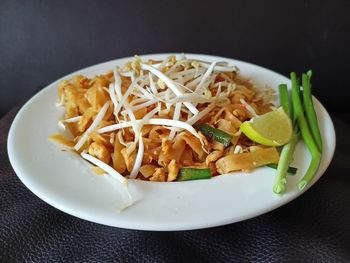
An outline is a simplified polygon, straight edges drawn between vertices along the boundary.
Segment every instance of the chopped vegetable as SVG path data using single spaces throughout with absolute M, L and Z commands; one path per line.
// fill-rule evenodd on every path
M 177 180 L 178 181 L 199 180 L 197 179 L 209 179 L 212 177 L 211 170 L 208 168 L 181 168 L 178 175 Z
M 229 145 L 232 139 L 232 135 L 229 134 L 219 129 L 214 128 L 211 126 L 203 123 L 201 124 L 196 125 L 196 128 L 203 133 L 203 135 L 210 139 L 215 140 L 221 143 L 226 147 Z
M 298 169 L 295 167 L 289 166 L 287 170 L 287 173 L 293 175 L 295 175 Z M 277 169 L 278 165 L 276 164 L 267 164 L 266 166 L 273 169 Z

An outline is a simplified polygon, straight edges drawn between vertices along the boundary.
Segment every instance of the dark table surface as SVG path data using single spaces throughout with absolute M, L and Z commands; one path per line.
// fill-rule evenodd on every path
M 349 120 L 348 116 L 332 114 L 337 136 L 338 143 L 333 161 L 323 176 L 310 190 L 294 201 L 274 211 L 246 221 L 219 227 L 201 230 L 170 232 L 159 232 L 128 230 L 100 225 L 79 219 L 53 208 L 31 193 L 20 181 L 12 169 L 7 156 L 6 141 L 10 124 L 18 109 L 17 107 L 4 116 L 0 121 L 0 262 L 169 262 L 339 262 L 350 262 L 350 200 L 349 196 L 350 180 L 350 142 L 348 138 L 350 131 L 350 125 L 343 120 Z
M 350 47 L 350 2 L 341 0 L 327 1 L 306 0 L 302 1 L 156 1 L 37 1 L 1 0 L 0 5 L 0 124 L 0 262 L 350 262 L 350 122 L 348 86 Z M 50 206 L 31 193 L 19 180 L 9 163 L 6 145 L 9 126 L 21 104 L 37 91 L 59 78 L 75 70 L 107 60 L 139 54 L 183 51 L 219 55 L 256 63 L 286 75 L 293 70 L 300 72 L 312 68 L 314 72 L 313 85 L 314 94 L 330 112 L 336 129 L 337 145 L 334 158 L 324 175 L 309 191 L 287 205 L 261 216 L 242 222 L 209 229 L 173 232 L 135 231 L 109 227 L 85 221 L 66 214 Z

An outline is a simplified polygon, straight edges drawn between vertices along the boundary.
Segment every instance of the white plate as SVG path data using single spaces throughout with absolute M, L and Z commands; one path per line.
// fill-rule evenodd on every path
M 83 219 L 111 226 L 133 229 L 152 230 L 185 230 L 211 227 L 236 222 L 257 216 L 272 210 L 294 199 L 304 192 L 297 190 L 297 181 L 304 174 L 310 160 L 310 156 L 302 141 L 297 146 L 293 165 L 299 168 L 296 176 L 288 176 L 287 193 L 282 196 L 275 195 L 272 191 L 275 173 L 271 168 L 260 168 L 250 173 L 238 172 L 230 175 L 220 176 L 208 180 L 168 183 L 159 183 L 130 180 L 131 195 L 138 200 L 134 205 L 119 213 L 119 209 L 128 200 L 118 181 L 108 176 L 98 176 L 93 174 L 85 163 L 73 154 L 63 151 L 55 144 L 46 140 L 49 136 L 60 131 L 57 123 L 63 114 L 63 109 L 56 105 L 58 80 L 41 91 L 25 104 L 14 119 L 8 138 L 8 151 L 10 160 L 16 173 L 23 183 L 35 194 L 49 204 L 65 212 Z M 252 79 L 257 85 L 275 87 L 281 83 L 290 83 L 287 78 L 267 69 L 240 61 L 215 56 L 189 54 L 187 57 L 210 61 L 223 60 L 239 67 L 243 75 Z M 324 144 L 324 151 L 321 164 L 313 181 L 306 190 L 318 180 L 329 165 L 335 150 L 335 131 L 329 115 L 323 106 L 315 99 L 315 106 L 318 116 Z M 104 73 L 116 65 L 121 65 L 133 58 L 124 58 L 100 64 L 73 73 L 63 78 L 68 79 L 77 74 L 91 76 Z M 141 56 L 145 58 L 164 58 L 167 54 Z

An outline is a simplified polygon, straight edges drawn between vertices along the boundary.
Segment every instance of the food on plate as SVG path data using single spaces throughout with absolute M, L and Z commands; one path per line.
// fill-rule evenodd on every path
M 282 107 L 278 109 L 262 115 L 255 116 L 251 120 L 243 122 L 240 127 L 243 133 L 249 138 L 254 141 L 264 145 L 275 146 L 280 146 L 286 144 L 290 139 L 292 135 L 292 124 L 289 116 L 285 112 Z
M 308 169 L 303 177 L 299 182 L 299 188 L 302 189 L 312 180 L 319 166 L 321 159 L 322 150 L 323 146 L 317 119 L 313 104 L 311 93 L 311 78 L 312 72 L 308 71 L 307 73 L 302 74 L 303 100 L 301 102 L 300 93 L 300 86 L 295 72 L 291 72 L 292 92 L 292 98 L 294 114 L 304 142 L 309 150 L 312 158 Z M 303 115 L 306 114 L 307 118 Z
M 277 174 L 273 188 L 273 191 L 277 194 L 282 194 L 285 192 L 286 178 L 287 173 L 291 170 L 289 166 L 293 159 L 294 148 L 299 140 L 299 135 L 301 132 L 301 136 L 307 147 L 311 155 L 311 161 L 305 174 L 301 179 L 298 186 L 300 190 L 304 189 L 307 184 L 312 180 L 320 164 L 322 151 L 322 141 L 317 118 L 312 99 L 311 92 L 311 79 L 312 71 L 302 74 L 302 91 L 303 95 L 301 100 L 300 91 L 300 85 L 295 72 L 291 72 L 292 94 L 292 103 L 290 103 L 287 87 L 284 83 L 279 86 L 280 102 L 284 110 L 291 119 L 293 119 L 293 129 L 291 138 L 289 142 L 283 146 L 277 168 Z
M 80 75 L 61 82 L 58 87 L 59 105 L 65 108 L 64 118 L 58 123 L 67 130 L 71 136 L 54 135 L 49 138 L 79 154 L 92 165 L 93 171 L 98 174 L 108 173 L 127 186 L 127 178 L 160 182 L 183 181 L 209 178 L 235 171 L 249 171 L 260 166 L 269 165 L 276 168 L 281 156 L 276 146 L 288 144 L 293 136 L 293 125 L 287 109 L 274 107 L 274 91 L 269 87 L 258 88 L 248 79 L 242 76 L 237 68 L 223 61 L 206 62 L 188 58 L 184 55 L 167 57 L 163 60 L 143 60 L 138 56 L 121 67 L 116 67 L 105 73 L 91 78 Z M 304 95 L 311 96 L 311 92 Z

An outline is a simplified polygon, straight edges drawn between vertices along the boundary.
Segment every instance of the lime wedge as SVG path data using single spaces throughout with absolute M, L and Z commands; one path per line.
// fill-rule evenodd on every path
M 292 134 L 292 124 L 290 119 L 283 109 L 279 107 L 279 109 L 269 112 L 265 114 L 253 117 L 251 120 L 243 122 L 240 127 L 241 131 L 251 140 L 260 144 L 268 146 L 280 146 L 288 143 L 291 138 Z

